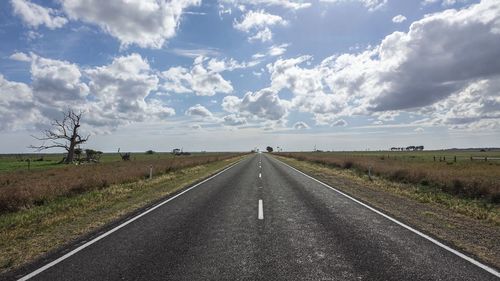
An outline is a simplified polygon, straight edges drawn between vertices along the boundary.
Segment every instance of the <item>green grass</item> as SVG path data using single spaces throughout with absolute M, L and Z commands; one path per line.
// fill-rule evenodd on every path
M 38 170 L 51 169 L 65 167 L 65 165 L 59 163 L 63 157 L 63 154 L 59 153 L 48 154 L 41 153 L 37 154 L 0 154 L 0 173 L 4 172 L 28 170 L 28 164 L 30 170 Z M 138 152 L 134 153 L 131 153 L 131 161 L 140 160 L 147 160 L 170 159 L 176 157 L 190 157 L 204 155 L 208 156 L 219 154 L 215 152 L 204 152 L 193 153 L 189 156 L 175 156 L 169 152 L 157 152 L 153 154 L 147 154 L 144 152 Z M 117 153 L 104 153 L 100 160 L 101 163 L 118 162 L 122 161 L 120 155 Z M 28 159 L 32 160 L 30 162 L 26 161 Z M 38 160 L 44 160 L 42 161 L 36 161 Z
M 124 184 L 112 185 L 104 189 L 92 190 L 84 193 L 71 196 L 62 196 L 43 205 L 11 213 L 0 214 L 0 273 L 10 270 L 34 259 L 45 253 L 104 225 L 132 211 L 149 204 L 159 199 L 217 171 L 242 158 L 240 157 L 230 159 L 183 169 L 173 172 L 164 174 L 151 180 L 145 180 Z
M 404 161 L 421 162 L 434 162 L 434 156 L 437 163 L 441 157 L 443 162 L 453 162 L 455 156 L 458 162 L 471 162 L 471 157 L 483 157 L 500 158 L 500 150 L 491 150 L 482 152 L 478 150 L 425 150 L 423 151 L 346 151 L 324 152 L 318 152 L 319 154 L 340 157 L 342 156 L 347 157 L 382 157 L 391 159 L 392 158 Z M 491 160 L 487 163 L 500 164 L 500 160 Z M 474 162 L 485 162 L 481 160 L 474 160 Z M 446 160 L 443 159 L 445 156 Z

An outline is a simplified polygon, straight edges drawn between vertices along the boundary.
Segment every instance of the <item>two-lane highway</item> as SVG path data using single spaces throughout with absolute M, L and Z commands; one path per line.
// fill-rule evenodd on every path
M 62 258 L 28 275 L 34 280 L 499 280 L 494 270 L 478 266 L 366 207 L 308 177 L 266 154 L 255 154 L 214 177 L 181 194 L 146 214 L 120 227 Z

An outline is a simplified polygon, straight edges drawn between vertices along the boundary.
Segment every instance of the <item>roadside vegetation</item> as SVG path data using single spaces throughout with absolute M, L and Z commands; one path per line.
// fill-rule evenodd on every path
M 70 196 L 93 190 L 106 188 L 114 184 L 126 183 L 144 179 L 149 176 L 149 170 L 151 165 L 155 176 L 194 166 L 206 164 L 231 158 L 239 155 L 234 153 L 200 154 L 179 157 L 155 155 L 141 153 L 139 159 L 134 161 L 120 161 L 116 155 L 107 156 L 110 160 L 99 163 L 76 165 L 48 165 L 43 169 L 29 171 L 24 169 L 5 172 L 0 172 L 0 213 L 12 212 L 46 204 L 55 199 L 62 196 Z M 57 169 L 49 169 L 49 167 L 57 167 Z
M 414 184 L 420 186 L 421 190 L 434 191 L 439 191 L 462 198 L 475 199 L 491 204 L 500 204 L 500 152 L 448 151 L 430 151 L 428 152 L 361 152 L 357 153 L 341 152 L 312 152 L 278 153 L 278 155 L 294 158 L 298 160 L 311 162 L 335 168 L 352 170 L 360 174 L 367 175 L 370 170 L 371 175 L 397 182 Z
M 174 157 L 162 155 L 166 158 L 144 160 L 111 162 L 76 166 L 67 164 L 62 168 L 33 171 L 23 171 L 0 173 L 3 184 L 0 188 L 4 208 L 0 218 L 0 274 L 16 268 L 74 240 L 81 236 L 135 211 L 224 168 L 240 159 L 245 154 L 237 153 L 208 153 L 182 157 Z M 154 168 L 154 179 L 146 179 L 151 163 Z

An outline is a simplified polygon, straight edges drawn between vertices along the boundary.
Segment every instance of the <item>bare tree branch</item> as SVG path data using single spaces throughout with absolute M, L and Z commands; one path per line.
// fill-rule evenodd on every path
M 28 147 L 39 151 L 54 148 L 62 148 L 67 151 L 67 155 L 65 159 L 65 163 L 71 163 L 75 154 L 75 148 L 79 145 L 89 140 L 90 134 L 83 138 L 79 133 L 80 123 L 83 112 L 75 113 L 73 110 L 69 109 L 64 114 L 62 120 L 55 120 L 51 123 L 52 129 L 45 130 L 42 132 L 43 136 L 41 137 L 31 136 L 37 140 L 42 141 L 42 145 L 37 146 L 33 145 Z M 49 141 L 52 143 L 45 146 L 45 141 Z

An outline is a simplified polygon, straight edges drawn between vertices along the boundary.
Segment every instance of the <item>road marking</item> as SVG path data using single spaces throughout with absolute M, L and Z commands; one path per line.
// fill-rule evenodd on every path
M 260 172 L 259 174 L 259 178 L 263 177 L 262 176 Z
M 82 250 L 100 240 L 120 229 L 136 220 L 160 207 L 165 204 L 184 194 L 198 186 L 214 178 L 228 170 L 232 168 L 241 162 L 241 160 L 233 164 L 212 176 L 190 187 L 176 195 L 160 203 L 138 215 L 126 221 L 112 229 L 95 238 L 71 251 L 64 255 L 49 263 L 26 275 L 17 280 L 22 281 L 27 280 L 37 275 L 55 265 L 61 262 Z
M 258 205 L 258 218 L 259 220 L 263 220 L 264 216 L 263 215 L 263 201 L 261 200 L 259 200 Z
M 407 225 L 364 203 L 339 190 L 334 188 L 327 184 L 313 177 L 308 175 L 301 171 L 275 158 L 279 162 L 301 174 L 309 178 L 349 199 L 363 206 L 376 213 L 397 224 L 416 234 L 425 239 L 446 250 L 467 261 L 500 278 L 500 272 L 454 249 L 423 233 Z

